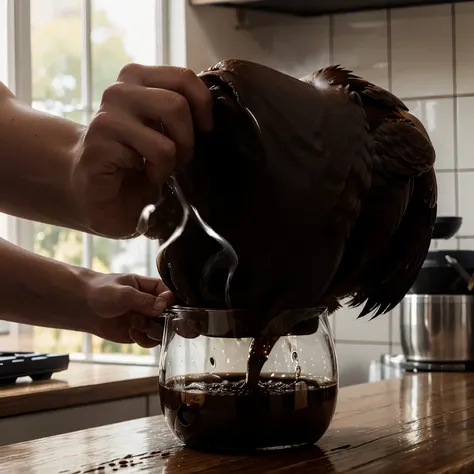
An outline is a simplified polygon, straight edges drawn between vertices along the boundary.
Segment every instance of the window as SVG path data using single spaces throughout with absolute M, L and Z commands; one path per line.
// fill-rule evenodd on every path
M 86 124 L 98 109 L 103 90 L 116 80 L 119 71 L 125 63 L 160 64 L 163 56 L 163 11 L 165 0 L 141 0 L 137 2 L 125 0 L 0 0 L 0 54 L 0 79 L 14 89 L 18 97 L 40 110 Z M 0 216 L 0 234 L 42 255 L 68 263 L 85 266 L 101 272 L 129 272 L 157 276 L 155 261 L 157 243 L 141 237 L 132 241 L 114 241 L 46 224 L 25 222 L 5 216 Z M 85 357 L 100 353 L 150 355 L 150 351 L 134 345 L 115 344 L 93 336 L 67 331 L 17 325 L 16 333 L 22 335 L 21 348 L 27 350 L 76 353 Z M 10 229 L 19 229 L 15 239 Z

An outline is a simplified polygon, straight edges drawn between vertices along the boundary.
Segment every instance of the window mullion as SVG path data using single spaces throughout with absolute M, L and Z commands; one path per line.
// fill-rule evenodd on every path
M 7 14 L 8 76 L 8 84 L 19 100 L 30 105 L 32 101 L 31 49 L 30 20 L 30 0 L 8 0 L 7 9 Z M 32 222 L 8 215 L 7 220 L 7 238 L 13 243 L 21 246 L 30 251 L 34 250 L 33 240 L 34 230 Z M 33 326 L 15 323 L 11 323 L 10 328 L 12 335 L 33 333 Z
M 169 60 L 169 33 L 168 29 L 169 21 L 169 5 L 168 0 L 155 0 L 155 63 L 158 65 L 168 64 Z M 147 271 L 149 276 L 156 275 L 156 260 L 155 260 L 158 247 L 156 240 L 148 239 L 146 247 L 147 251 Z M 154 357 L 154 363 L 157 364 L 159 363 L 160 350 L 161 346 L 158 346 L 151 350 Z
M 26 104 L 31 105 L 32 101 L 32 79 L 31 56 L 31 33 L 30 10 L 30 0 L 8 0 L 8 29 L 7 33 L 8 37 L 8 81 L 10 86 L 18 99 Z M 8 230 L 8 239 L 12 242 L 30 251 L 34 251 L 34 233 L 33 222 L 12 217 L 9 217 L 7 222 Z
M 92 114 L 92 45 L 91 46 L 92 15 L 91 11 L 92 9 L 91 0 L 82 0 L 82 47 L 81 70 L 82 101 L 83 103 L 83 121 L 86 125 L 90 122 Z M 93 239 L 91 234 L 87 233 L 82 233 L 82 240 L 83 253 L 82 258 L 82 266 L 92 269 L 93 257 Z M 82 349 L 86 358 L 90 357 L 92 353 L 92 337 L 89 333 L 84 333 Z
M 167 64 L 168 62 L 169 51 L 168 44 L 168 25 L 169 23 L 168 18 L 169 14 L 168 5 L 168 0 L 155 0 L 155 63 L 158 65 Z
M 9 41 L 12 46 L 9 52 L 9 61 L 12 66 L 11 73 L 12 71 L 11 84 L 14 92 L 17 98 L 26 104 L 30 105 L 32 101 L 32 84 L 31 61 L 31 33 L 30 10 L 30 0 L 9 0 L 9 19 L 12 26 L 9 32 L 10 37 Z

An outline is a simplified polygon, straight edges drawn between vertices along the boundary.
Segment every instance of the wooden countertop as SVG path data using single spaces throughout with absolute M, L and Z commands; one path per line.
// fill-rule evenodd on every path
M 68 370 L 54 374 L 51 380 L 32 382 L 28 378 L 13 385 L 0 386 L 0 417 L 68 407 L 158 393 L 158 367 L 82 363 L 71 363 Z
M 316 447 L 304 450 L 276 452 L 251 456 L 203 453 L 182 447 L 169 432 L 161 416 L 136 420 L 0 448 L 0 472 L 12 474 L 37 474 L 134 473 L 141 472 L 175 474 L 205 473 L 210 474 L 235 474 L 338 473 L 381 474 L 399 473 L 448 474 L 474 472 L 474 374 L 433 373 L 429 374 L 405 374 L 403 378 L 349 387 L 341 389 L 336 413 L 332 425 Z

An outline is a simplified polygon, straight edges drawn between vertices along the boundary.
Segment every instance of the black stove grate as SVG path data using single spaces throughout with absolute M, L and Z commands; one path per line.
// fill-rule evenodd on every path
M 19 377 L 30 377 L 33 381 L 50 379 L 53 373 L 67 370 L 69 363 L 69 354 L 50 354 L 34 352 L 0 352 L 0 385 L 11 384 L 16 382 Z

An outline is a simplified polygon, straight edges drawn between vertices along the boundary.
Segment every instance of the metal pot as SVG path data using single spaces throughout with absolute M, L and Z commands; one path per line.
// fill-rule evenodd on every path
M 407 361 L 440 362 L 453 362 L 474 361 L 474 297 L 466 295 L 407 295 L 400 304 L 401 313 L 400 318 L 400 331 L 402 348 Z

